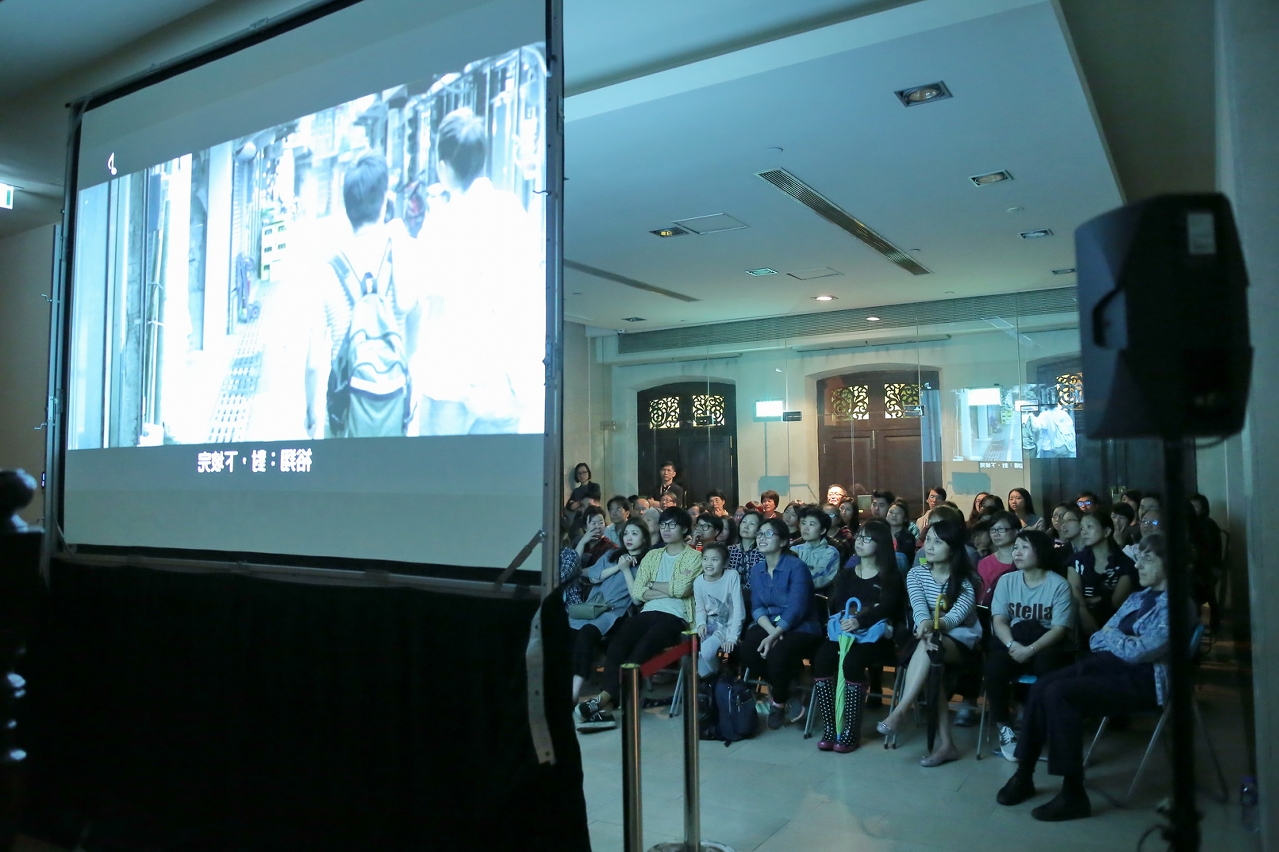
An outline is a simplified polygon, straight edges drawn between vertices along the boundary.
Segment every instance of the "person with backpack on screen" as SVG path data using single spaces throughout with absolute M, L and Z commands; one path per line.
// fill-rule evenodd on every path
M 406 436 L 414 413 L 414 384 L 410 366 L 416 349 L 421 314 L 418 251 L 401 220 L 384 221 L 389 181 L 387 165 L 383 156 L 371 153 L 360 156 L 344 175 L 343 200 L 352 232 L 322 268 L 320 297 L 324 322 L 313 327 L 306 365 L 306 429 L 310 438 Z

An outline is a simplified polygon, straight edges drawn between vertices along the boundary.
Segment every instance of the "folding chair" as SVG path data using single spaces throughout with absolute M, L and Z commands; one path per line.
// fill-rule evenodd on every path
M 1126 804 L 1130 801 L 1157 743 L 1161 738 L 1169 721 L 1171 713 L 1171 701 L 1161 709 L 1159 719 L 1137 770 L 1125 796 L 1121 801 Z M 1197 698 L 1192 693 L 1192 707 L 1194 716 L 1200 735 L 1207 746 L 1221 790 L 1220 797 L 1213 796 L 1220 802 L 1228 801 L 1228 790 L 1220 762 L 1203 719 Z M 1093 752 L 1111 717 L 1107 716 L 1102 719 L 1096 734 L 1084 758 L 1084 767 L 1090 765 Z M 1199 623 L 1193 632 L 1191 644 L 1189 650 L 1194 660 L 1204 636 L 1205 627 Z
M 987 744 L 989 735 L 986 728 L 986 721 L 989 709 L 989 703 L 986 697 L 986 691 L 983 680 L 982 703 L 976 753 L 976 759 L 980 761 L 983 757 L 983 752 Z M 1017 678 L 1016 683 L 1020 685 L 1031 686 L 1037 682 L 1037 676 L 1030 674 L 1023 674 Z M 998 749 L 992 748 L 992 753 L 996 753 Z M 992 723 L 991 729 L 995 728 Z

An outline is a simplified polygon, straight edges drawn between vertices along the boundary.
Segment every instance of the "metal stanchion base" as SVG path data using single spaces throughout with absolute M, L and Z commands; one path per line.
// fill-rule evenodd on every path
M 650 848 L 649 852 L 688 852 L 688 845 L 682 841 L 677 841 L 658 844 Z M 699 848 L 704 852 L 734 852 L 732 847 L 712 841 L 702 841 Z

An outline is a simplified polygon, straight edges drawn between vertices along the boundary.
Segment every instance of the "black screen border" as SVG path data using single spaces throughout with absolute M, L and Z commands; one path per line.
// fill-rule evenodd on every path
M 347 572 L 347 584 L 381 586 L 410 580 L 454 592 L 491 595 L 505 587 L 507 595 L 526 596 L 532 572 L 516 572 L 520 558 L 504 569 L 313 556 L 143 547 L 68 545 L 61 534 L 65 487 L 64 481 L 71 336 L 69 326 L 74 285 L 71 266 L 75 253 L 76 203 L 82 122 L 89 111 L 300 28 L 366 0 L 322 0 L 256 23 L 249 28 L 68 102 L 69 122 L 62 222 L 56 229 L 46 424 L 45 534 L 41 566 L 46 575 L 51 560 L 180 566 L 185 563 L 192 570 L 222 570 L 304 580 L 309 571 Z M 546 190 L 547 277 L 544 438 L 540 586 L 543 594 L 558 585 L 558 541 L 563 395 L 563 302 L 562 267 L 564 130 L 563 41 L 563 0 L 544 0 L 547 67 Z

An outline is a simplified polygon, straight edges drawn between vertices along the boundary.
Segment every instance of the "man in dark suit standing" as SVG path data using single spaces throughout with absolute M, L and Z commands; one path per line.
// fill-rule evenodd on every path
M 661 483 L 658 488 L 656 496 L 660 499 L 665 494 L 672 494 L 675 499 L 675 505 L 681 508 L 685 507 L 685 493 L 683 488 L 674 482 L 676 471 L 673 461 L 664 461 L 659 469 Z

